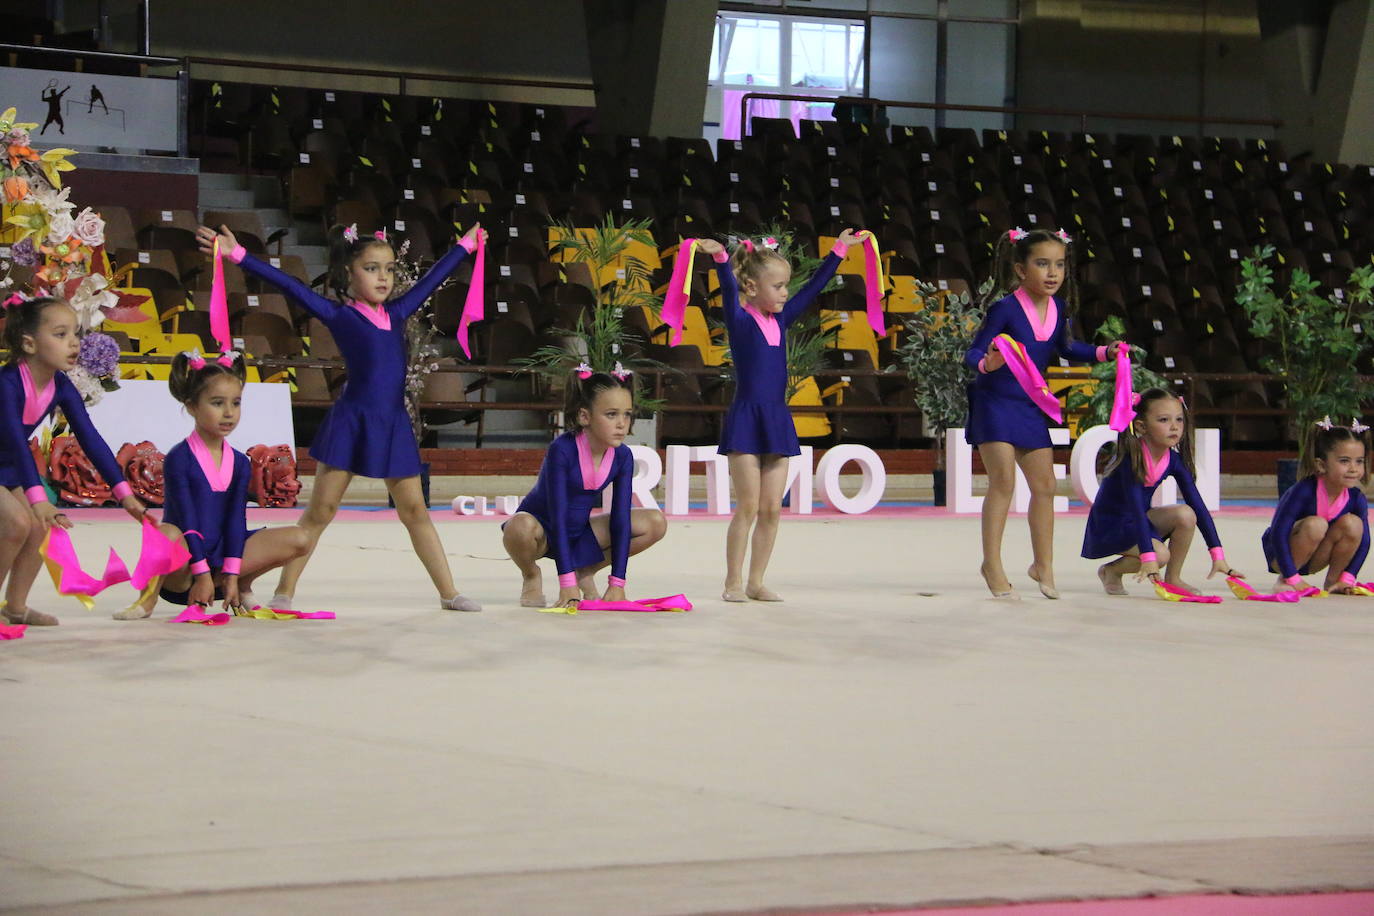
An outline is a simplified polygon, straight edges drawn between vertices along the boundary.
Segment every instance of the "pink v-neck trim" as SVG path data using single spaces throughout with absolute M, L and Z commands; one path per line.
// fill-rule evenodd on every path
M 20 360 L 19 367 L 24 394 L 24 403 L 22 413 L 22 420 L 27 425 L 34 425 L 44 416 L 55 396 L 56 380 L 56 372 L 41 393 L 37 391 L 30 368 L 26 362 Z
M 584 489 L 589 490 L 599 490 L 609 477 L 613 466 L 614 448 L 607 448 L 603 454 L 599 468 L 594 466 L 587 436 L 585 432 L 580 432 L 575 437 L 578 453 L 581 476 Z
M 1333 500 L 1328 497 L 1326 488 L 1321 478 L 1317 478 L 1316 483 L 1318 515 L 1327 521 L 1332 521 L 1341 514 L 1349 500 L 1349 489 L 1343 489 L 1340 495 Z
M 1023 288 L 1018 287 L 1015 291 L 1014 295 L 1021 307 L 1037 341 L 1043 342 L 1051 338 L 1058 319 L 1057 304 L 1051 296 L 1042 322 L 1039 316 L 1037 306 Z
M 195 431 L 185 440 L 197 461 L 212 491 L 221 492 L 227 491 L 232 481 L 234 468 L 233 451 L 227 442 L 222 442 L 220 460 L 218 466 L 206 443 Z
M 387 331 L 391 330 L 392 326 L 389 313 L 384 305 L 377 307 L 370 306 L 355 300 L 351 305 L 356 311 L 377 328 Z
M 781 329 L 774 314 L 765 314 L 750 303 L 743 303 L 742 309 L 751 316 L 760 329 L 768 346 L 779 346 L 781 338 Z
M 1155 486 L 1162 480 L 1169 467 L 1171 451 L 1167 449 L 1157 462 L 1152 458 L 1147 446 L 1142 443 L 1141 447 L 1146 471 L 1146 486 Z

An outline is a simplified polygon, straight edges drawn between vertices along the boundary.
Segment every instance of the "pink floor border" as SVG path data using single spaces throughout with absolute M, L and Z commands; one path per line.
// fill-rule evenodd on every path
M 1063 902 L 876 911 L 885 916 L 1369 916 L 1374 913 L 1374 892 L 1348 892 L 1344 893 L 1257 896 L 1226 894 Z M 860 916 L 860 912 L 832 914 L 834 916 Z

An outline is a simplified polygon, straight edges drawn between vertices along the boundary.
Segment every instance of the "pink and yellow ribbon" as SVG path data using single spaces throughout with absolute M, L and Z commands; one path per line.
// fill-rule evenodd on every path
M 157 526 L 145 518 L 142 524 L 142 538 L 140 554 L 130 581 L 133 587 L 141 593 L 135 603 L 143 603 L 157 590 L 163 577 L 177 571 L 190 562 L 191 556 L 181 539 L 173 541 L 164 535 Z
M 25 624 L 0 624 L 0 641 L 11 640 L 15 640 L 23 638 L 27 625 Z
M 1218 596 L 1201 595 L 1181 587 L 1155 579 L 1153 585 L 1157 595 L 1163 600 L 1188 603 L 1221 603 L 1222 599 Z
M 863 247 L 865 275 L 866 310 L 869 323 L 876 335 L 881 338 L 886 336 L 886 327 L 883 312 L 884 293 L 886 284 L 876 238 L 870 230 L 860 230 L 855 236 Z
M 1062 423 L 1062 409 L 1058 400 L 1050 390 L 1039 370 L 1029 356 L 1023 344 L 1004 333 L 997 336 L 992 343 L 1002 355 L 1009 370 L 1033 403 L 1057 423 Z
M 224 278 L 223 255 L 217 233 L 213 247 L 212 258 L 212 283 L 209 302 L 210 322 L 211 332 L 219 344 L 222 353 L 234 349 L 229 323 L 226 283 Z
M 583 600 L 571 607 L 557 607 L 540 609 L 542 613 L 557 613 L 575 616 L 580 611 L 611 611 L 644 613 L 657 612 L 687 612 L 693 609 L 692 603 L 681 594 L 671 596 L 648 599 L 620 601 L 607 601 L 596 599 Z
M 244 608 L 235 609 L 235 616 L 272 620 L 321 619 L 336 619 L 335 613 L 328 611 L 315 611 L 311 612 L 272 608 L 258 605 L 250 609 Z
M 1118 432 L 1128 429 L 1135 415 L 1133 400 L 1132 379 L 1132 368 L 1128 348 L 1124 342 L 1119 346 L 1116 358 L 1116 374 L 1113 406 L 1109 421 L 1109 428 Z
M 681 343 L 685 319 L 685 308 L 690 298 L 692 275 L 692 266 L 700 240 L 693 238 L 681 240 L 661 311 L 661 320 L 675 331 L 669 345 L 676 346 Z
M 82 569 L 67 530 L 55 525 L 49 529 L 40 547 L 40 554 L 59 594 L 76 598 L 88 611 L 94 608 L 93 597 L 110 586 L 130 580 L 129 570 L 112 547 L 109 551 L 105 571 L 100 578 L 94 578 Z
M 1306 597 L 1325 597 L 1327 593 L 1315 587 L 1308 587 L 1301 590 L 1291 590 L 1262 595 L 1246 582 L 1238 577 L 1228 576 L 1226 580 L 1228 585 L 1237 598 L 1244 600 L 1279 603 L 1296 603 Z
M 169 619 L 168 623 L 193 623 L 211 626 L 222 626 L 229 623 L 230 617 L 228 613 L 221 612 L 209 614 L 204 607 L 197 605 L 190 605 L 174 617 Z
M 469 324 L 483 320 L 484 314 L 485 256 L 485 232 L 479 230 L 476 234 L 476 247 L 474 253 L 474 264 L 466 297 L 456 336 L 465 357 L 472 359 L 469 341 Z

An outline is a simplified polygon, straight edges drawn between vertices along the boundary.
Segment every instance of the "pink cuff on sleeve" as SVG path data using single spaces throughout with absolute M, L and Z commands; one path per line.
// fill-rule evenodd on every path
M 1157 554 L 1153 551 L 1140 553 L 1140 559 L 1142 563 L 1147 562 L 1157 562 Z
M 729 259 L 729 255 L 726 251 L 722 250 L 713 254 L 713 260 L 718 263 L 726 263 Z
M 45 489 L 41 486 L 34 486 L 26 489 L 25 494 L 31 505 L 35 505 L 39 503 L 47 501 L 47 494 Z
M 118 500 L 122 500 L 133 495 L 131 485 L 126 481 L 121 481 L 112 488 L 112 495 Z
M 476 250 L 477 244 L 476 239 L 470 239 L 465 236 L 459 239 L 458 244 L 466 250 L 470 254 Z
M 207 560 L 202 560 L 192 564 L 190 571 L 194 575 L 208 574 L 211 571 Z
M 245 248 L 240 243 L 230 252 L 229 256 L 230 260 L 236 264 L 240 264 L 247 253 Z
M 1225 558 L 1224 549 L 1220 546 L 1209 548 L 1209 554 L 1212 559 L 1217 562 L 1225 562 Z
M 558 581 L 560 588 L 571 588 L 577 586 L 577 578 L 576 573 L 559 574 Z
M 1355 575 L 1347 571 L 1340 575 L 1339 580 L 1341 584 L 1349 586 L 1355 585 L 1357 581 Z
M 1284 582 L 1289 585 L 1294 586 L 1300 585 L 1302 581 L 1300 576 L 1295 575 L 1284 578 Z
M 229 575 L 239 575 L 241 570 L 242 559 L 235 557 L 228 557 L 223 560 L 221 569 L 224 574 Z
M 1107 360 L 1107 347 L 1105 346 L 1098 346 L 1096 350 L 1096 358 L 1098 362 L 1103 362 Z
M 847 255 L 849 248 L 847 244 L 836 241 L 832 248 L 831 253 L 842 259 L 848 256 Z
M 626 584 L 626 580 L 623 578 L 615 576 L 608 576 L 607 583 L 608 581 L 608 586 L 615 587 L 624 588 Z
M 986 356 L 979 360 L 977 367 L 979 374 L 986 374 L 988 371 L 986 367 Z

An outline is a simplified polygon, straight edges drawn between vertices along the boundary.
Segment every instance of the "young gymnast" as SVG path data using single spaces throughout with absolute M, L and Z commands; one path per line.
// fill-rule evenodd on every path
M 89 419 L 80 393 L 64 373 L 76 365 L 80 347 L 76 312 L 64 301 L 48 297 L 23 300 L 11 296 L 4 306 L 6 343 L 10 359 L 0 372 L 0 493 L 0 581 L 8 580 L 3 615 L 10 622 L 41 626 L 58 625 L 57 617 L 28 608 L 28 593 L 43 561 L 38 550 L 50 526 L 73 527 L 69 519 L 49 502 L 30 453 L 29 439 L 37 425 L 59 408 L 81 446 L 125 510 L 140 523 L 147 510 L 133 494 L 109 448 Z
M 728 602 L 783 600 L 763 583 L 777 534 L 790 456 L 800 454 L 799 442 L 787 403 L 786 329 L 809 307 L 833 277 L 850 246 L 858 242 L 854 231 L 845 229 L 810 281 L 789 299 L 790 264 L 773 246 L 744 239 L 731 258 L 719 242 L 705 238 L 698 242 L 699 250 L 714 257 L 720 282 L 725 319 L 735 371 L 735 395 L 722 424 L 719 452 L 726 455 L 737 501 L 727 533 L 726 554 L 727 569 L 722 598 Z M 749 556 L 748 577 L 744 573 L 746 552 Z
M 1011 293 L 987 305 L 986 315 L 964 359 L 979 374 L 969 389 L 969 419 L 964 438 L 978 448 L 989 479 L 981 516 L 983 559 L 980 571 L 994 597 L 1018 597 L 1003 568 L 1001 547 L 1015 482 L 1015 469 L 1019 464 L 1032 492 L 1028 516 L 1034 560 L 1027 573 L 1046 598 L 1059 598 L 1053 575 L 1053 498 L 1056 487 L 1046 409 L 1036 401 L 1053 401 L 1042 379 L 1052 355 L 1086 363 L 1114 357 L 1120 342 L 1096 348 L 1072 339 L 1068 319 L 1077 299 L 1070 236 L 1063 231 L 1012 229 L 999 240 L 992 292 L 1015 287 Z
M 602 599 L 609 601 L 625 601 L 627 559 L 660 541 L 666 531 L 666 517 L 657 509 L 631 507 L 634 458 L 623 440 L 633 424 L 633 376 L 618 366 L 613 373 L 595 373 L 584 364 L 568 378 L 564 417 L 566 431 L 549 445 L 536 484 L 503 527 L 504 547 L 522 573 L 521 606 L 546 607 L 538 559 L 553 557 L 560 579 L 557 606 L 567 607 L 598 596 L 593 574 L 609 564 L 610 572 Z M 591 515 L 608 483 L 615 486 L 609 514 Z
M 233 351 L 211 360 L 196 351 L 179 353 L 173 360 L 169 378 L 170 392 L 192 417 L 195 427 L 191 435 L 168 451 L 164 465 L 166 501 L 161 531 L 171 540 L 184 536 L 191 558 L 189 563 L 160 582 L 160 596 L 173 604 L 206 606 L 222 598 L 226 609 L 254 607 L 251 591 L 253 581 L 264 572 L 305 555 L 311 543 L 304 529 L 294 526 L 248 532 L 246 521 L 247 491 L 251 465 L 247 456 L 231 447 L 225 439 L 238 427 L 246 369 L 241 355 Z M 116 620 L 149 618 L 157 604 L 158 590 L 148 589 L 148 597 L 113 615 Z
M 1367 499 L 1361 487 L 1369 482 L 1369 428 L 1355 421 L 1348 427 L 1332 425 L 1328 418 L 1313 425 L 1308 431 L 1302 478 L 1281 497 L 1269 528 L 1262 534 L 1262 545 L 1270 571 L 1278 573 L 1278 590 L 1285 591 L 1309 587 L 1300 577 L 1326 569 L 1324 590 L 1341 594 L 1353 587 L 1370 545 Z
M 270 606 L 289 610 L 299 578 L 320 537 L 336 513 L 354 475 L 384 479 L 415 550 L 439 594 L 444 610 L 479 611 L 481 605 L 457 592 L 442 545 L 421 492 L 419 448 L 403 400 L 407 361 L 404 323 L 476 247 L 480 226 L 475 226 L 404 294 L 391 298 L 396 291 L 395 252 L 383 232 L 359 238 L 356 227 L 334 227 L 330 232 L 330 264 L 327 284 L 336 299 L 320 295 L 301 282 L 247 253 L 224 226 L 217 233 L 220 246 L 239 267 L 276 287 L 328 327 L 345 359 L 348 381 L 316 433 L 309 452 L 318 463 L 309 504 L 299 523 L 310 537 L 310 551 L 285 566 Z M 203 251 L 212 252 L 217 232 L 200 226 L 197 236 Z
M 1195 486 L 1191 444 L 1191 421 L 1183 403 L 1164 389 L 1152 388 L 1140 394 L 1131 426 L 1119 434 L 1116 454 L 1108 468 L 1087 522 L 1081 556 L 1093 559 L 1119 554 L 1119 558 L 1100 567 L 1097 573 L 1108 595 L 1126 595 L 1121 577 L 1137 571 L 1140 579 L 1157 577 L 1161 564 L 1165 565 L 1165 582 L 1194 592 L 1198 590 L 1181 579 L 1182 568 L 1196 529 L 1200 528 L 1210 551 L 1212 566 L 1208 579 L 1219 573 L 1240 576 L 1228 565 L 1211 516 Z M 1150 508 L 1151 497 L 1166 477 L 1173 477 L 1186 505 Z

